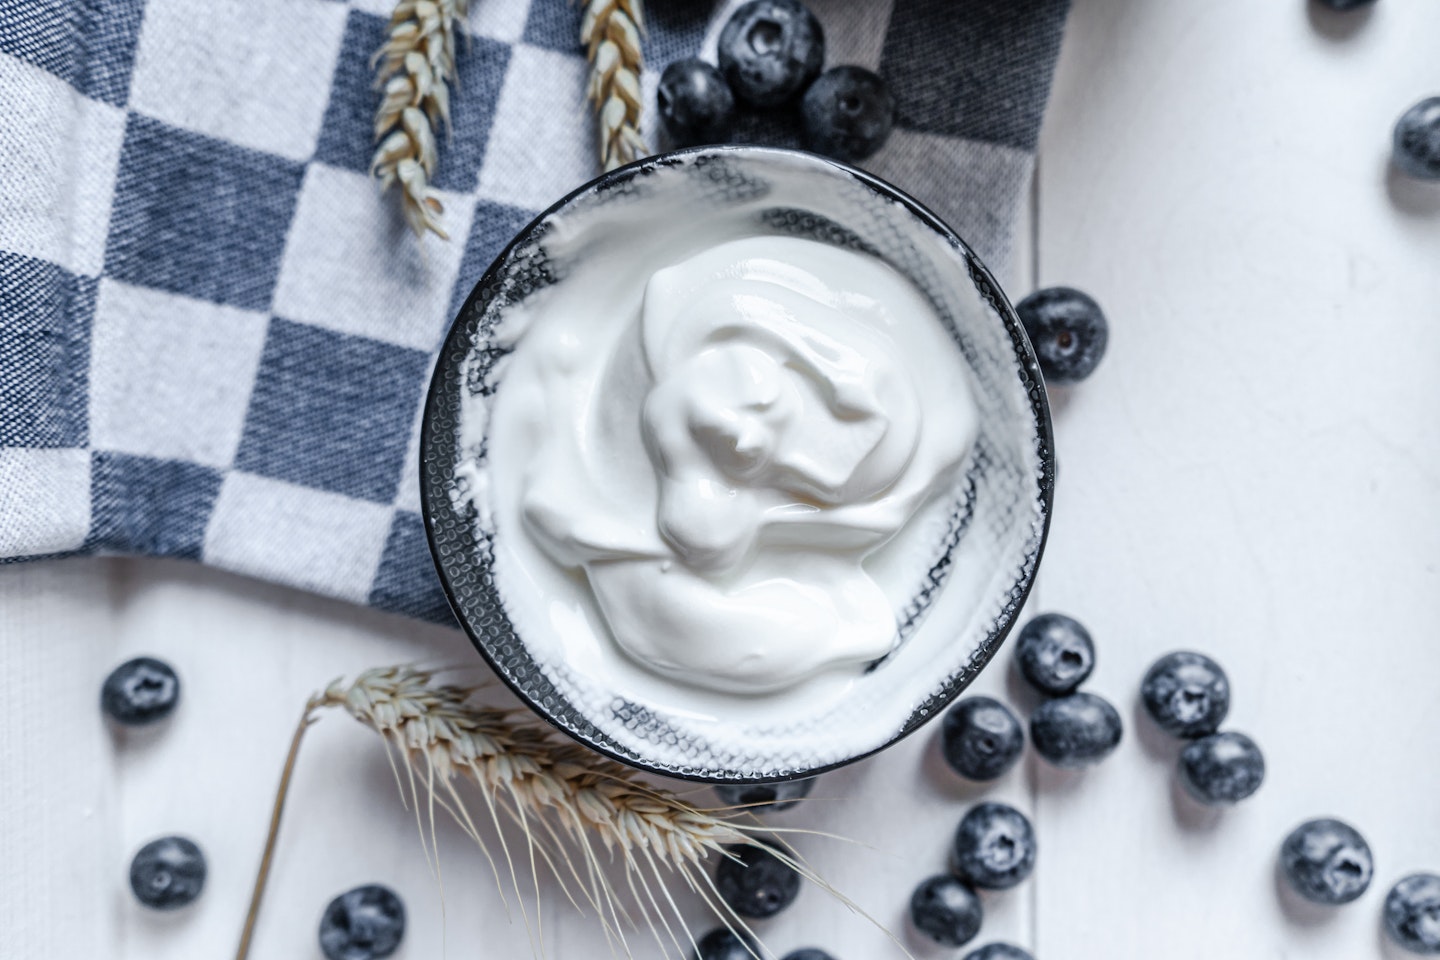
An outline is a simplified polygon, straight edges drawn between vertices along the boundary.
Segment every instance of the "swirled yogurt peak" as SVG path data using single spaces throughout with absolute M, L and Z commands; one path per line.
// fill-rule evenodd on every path
M 896 552 L 933 560 L 935 525 L 913 521 L 952 486 L 978 427 L 964 363 L 924 297 L 905 277 L 875 257 L 808 239 L 761 234 L 723 238 L 682 251 L 654 251 L 650 270 L 592 264 L 524 303 L 522 328 L 488 417 L 491 506 L 501 547 L 511 550 L 502 596 L 530 593 L 525 637 L 539 628 L 612 650 L 671 680 L 733 694 L 781 691 L 819 673 L 859 669 L 889 652 L 896 642 L 901 608 L 917 587 L 914 563 L 894 562 Z M 580 660 L 604 661 L 593 649 Z

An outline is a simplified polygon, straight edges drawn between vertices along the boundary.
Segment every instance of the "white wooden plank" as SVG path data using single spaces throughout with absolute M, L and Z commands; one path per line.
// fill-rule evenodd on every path
M 1434 625 L 1440 612 L 1440 441 L 1434 428 L 1440 331 L 1440 194 L 1388 176 L 1389 124 L 1411 102 L 1440 88 L 1440 68 L 1424 38 L 1440 35 L 1440 6 L 1389 0 L 1347 22 L 1294 2 L 1171 4 L 1115 1 L 1076 4 L 1041 149 L 1039 273 L 1045 283 L 1072 283 L 1096 294 L 1112 318 L 1111 353 L 1093 380 L 1056 397 L 1060 478 L 1055 525 L 1041 580 L 1046 600 L 1088 621 L 1101 648 L 1093 689 L 1115 697 L 1131 726 L 1121 753 L 1081 778 L 1038 773 L 1043 861 L 1039 871 L 1039 954 L 1048 960 L 1147 956 L 1356 958 L 1382 956 L 1377 917 L 1386 887 L 1405 871 L 1440 867 L 1439 768 L 1428 759 L 1440 722 Z M 1139 679 L 1154 656 L 1179 646 L 1211 651 L 1229 669 L 1234 689 L 1233 727 L 1252 733 L 1268 752 L 1269 782 L 1250 802 L 1214 816 L 1173 795 L 1173 746 L 1147 733 L 1133 710 Z M 1286 904 L 1277 892 L 1273 863 L 1278 842 L 1297 821 L 1323 813 L 1351 819 L 1371 840 L 1378 862 L 1376 884 L 1362 901 L 1325 919 Z

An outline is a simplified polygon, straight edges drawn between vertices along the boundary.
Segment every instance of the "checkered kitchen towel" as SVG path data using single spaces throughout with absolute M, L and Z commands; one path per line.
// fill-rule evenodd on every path
M 574 0 L 473 0 L 468 43 L 460 43 L 453 138 L 443 142 L 438 176 L 452 242 L 415 241 L 366 173 L 377 97 L 368 58 L 380 45 L 390 0 L 0 0 L 0 559 L 112 552 L 177 556 L 428 619 L 449 619 L 426 548 L 417 492 L 418 416 L 433 357 L 445 328 L 474 282 L 515 231 L 540 210 L 596 173 L 591 123 L 582 106 L 584 67 Z M 932 205 L 1004 277 L 1019 198 L 1026 184 L 1068 0 L 809 0 L 827 29 L 829 64 L 862 63 L 886 75 L 898 100 L 899 123 L 887 147 L 866 166 Z M 646 57 L 655 66 L 698 51 L 710 58 L 730 2 L 649 0 Z M 785 126 L 758 123 L 748 138 L 784 143 Z

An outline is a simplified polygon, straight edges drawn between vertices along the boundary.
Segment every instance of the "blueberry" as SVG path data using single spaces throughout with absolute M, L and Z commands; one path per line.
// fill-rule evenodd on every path
M 1160 728 L 1172 736 L 1191 739 L 1215 733 L 1229 712 L 1230 692 L 1227 676 L 1218 663 L 1203 654 L 1186 651 L 1178 651 L 1163 656 L 1152 665 L 1142 681 L 1141 694 L 1146 710 Z
M 751 0 L 737 9 L 722 30 L 718 44 L 718 59 L 720 70 L 737 98 L 758 107 L 775 107 L 792 100 L 819 74 L 824 59 L 824 36 L 820 23 L 804 5 L 796 0 Z
M 753 939 L 747 935 L 736 933 L 725 927 L 719 927 L 711 930 L 697 942 L 697 951 L 694 955 L 695 960 L 753 960 L 760 955 L 758 947 Z
M 135 855 L 131 863 L 129 876 L 131 888 L 138 900 L 147 907 L 159 910 L 171 910 L 185 906 L 194 901 L 203 890 L 207 872 L 206 861 L 199 847 L 189 839 L 177 836 L 168 836 L 146 843 Z
M 152 723 L 170 714 L 177 704 L 180 692 L 180 681 L 173 669 L 163 661 L 149 657 L 139 657 L 121 664 L 112 671 L 103 683 L 101 694 L 101 709 L 118 723 L 134 726 Z
M 1395 942 L 1410 952 L 1429 955 L 1440 954 L 1440 875 L 1418 873 L 1403 878 L 1388 893 L 1384 906 L 1384 922 L 1388 933 Z
M 895 101 L 885 81 L 873 72 L 857 66 L 840 66 L 825 72 L 805 92 L 801 104 L 803 141 L 808 149 L 842 161 L 853 162 L 868 158 L 884 145 L 892 129 L 895 110 Z
M 781 960 L 834 960 L 831 954 L 823 950 L 816 948 L 801 948 L 786 954 Z
M 1423 179 L 1440 179 L 1440 95 L 1419 101 L 1403 114 L 1395 125 L 1393 139 L 1393 161 L 1397 168 L 1410 176 Z
M 735 120 L 735 99 L 730 87 L 716 67 L 695 57 L 671 62 L 662 73 L 657 90 L 658 111 L 665 130 L 674 146 L 683 147 L 724 142 L 729 139 Z
M 1372 854 L 1365 840 L 1354 828 L 1336 819 L 1322 818 L 1304 822 L 1290 833 L 1281 846 L 1280 861 L 1285 875 L 1292 888 L 1301 896 L 1315 903 L 1333 905 L 1348 903 L 1360 897 L 1369 886 L 1373 873 Z
M 1083 380 L 1091 374 L 1104 356 L 1108 341 L 1108 323 L 1098 304 L 1086 294 L 1068 287 L 1051 287 L 1031 293 L 1017 305 L 1016 310 L 1035 351 L 1040 368 L 1047 382 L 1058 384 L 1074 383 Z
M 1090 676 L 1095 662 L 1094 644 L 1088 632 L 1076 619 L 1058 613 L 1045 613 L 1032 618 L 1020 631 L 1016 654 L 1017 667 L 1028 682 L 1043 693 L 1054 696 L 1069 694 Z
M 399 896 L 389 888 L 378 884 L 366 884 L 343 893 L 332 900 L 322 916 L 319 929 L 319 940 L 322 951 L 328 960 L 376 960 L 392 955 L 397 949 L 405 932 L 405 908 Z
M 1030 721 L 1030 736 L 1037 752 L 1053 765 L 1066 768 L 1084 767 L 1100 762 L 1114 750 L 1122 738 L 1121 718 L 1113 706 L 1103 698 L 1086 692 L 1077 692 L 1065 697 L 1046 701 L 1032 715 Z
M 984 946 L 966 955 L 965 960 L 1034 960 L 1031 954 L 1019 947 L 1004 943 L 993 943 Z
M 945 715 L 942 726 L 942 753 L 949 766 L 962 777 L 977 781 L 993 780 L 1003 775 L 1016 763 L 1023 749 L 1024 737 L 1020 724 L 1014 713 L 1000 702 L 985 696 L 975 696 L 960 700 Z
M 1265 772 L 1264 758 L 1257 745 L 1246 735 L 1236 732 L 1221 732 L 1190 742 L 1181 753 L 1179 760 L 1179 774 L 1182 785 L 1197 801 L 1209 805 L 1233 804 L 1250 796 L 1262 785 Z
M 936 875 L 925 880 L 915 889 L 910 902 L 910 917 L 915 928 L 940 944 L 951 947 L 959 947 L 973 939 L 979 932 L 984 917 L 980 900 L 973 890 L 958 879 L 949 875 Z
M 1020 811 L 1003 803 L 985 802 L 973 807 L 961 820 L 953 842 L 952 861 L 954 872 L 973 886 L 988 889 L 1008 889 L 1026 879 L 1033 870 L 1037 849 L 1034 833 L 1030 822 Z
M 1322 5 L 1334 10 L 1341 11 L 1347 11 L 1366 6 L 1374 2 L 1374 0 L 1318 0 Z
M 811 792 L 818 777 L 803 778 L 805 779 L 764 783 L 734 784 L 716 784 L 715 790 L 722 804 L 731 807 L 742 807 L 749 812 L 778 812 L 794 807 Z
M 721 859 L 716 873 L 716 886 L 721 899 L 740 916 L 757 919 L 772 916 L 791 904 L 799 893 L 801 877 L 794 869 L 765 847 L 738 844 L 727 847 L 728 857 Z

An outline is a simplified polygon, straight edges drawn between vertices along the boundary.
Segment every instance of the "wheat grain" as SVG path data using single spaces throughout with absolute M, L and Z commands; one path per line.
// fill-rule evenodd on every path
M 586 47 L 590 67 L 587 95 L 597 114 L 599 156 L 603 169 L 608 171 L 645 155 L 648 149 L 639 131 L 641 108 L 640 75 L 643 69 L 641 38 L 643 27 L 642 0 L 586 0 L 579 41 Z
M 441 222 L 444 208 L 437 191 L 430 185 L 438 162 L 437 129 L 450 124 L 449 83 L 454 80 L 457 22 L 466 17 L 469 0 L 399 0 L 387 26 L 387 39 L 371 60 L 379 64 L 376 85 L 383 85 L 383 95 L 375 116 L 374 131 L 377 147 L 370 163 L 371 174 L 379 178 L 382 191 L 396 184 L 400 188 L 404 218 L 418 237 L 428 230 L 448 240 Z

